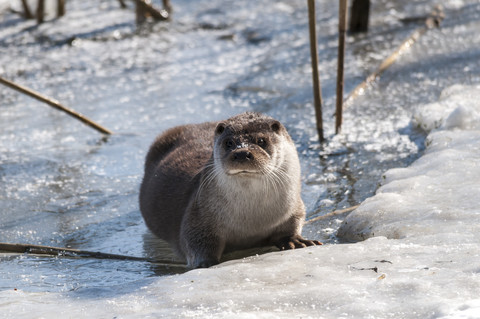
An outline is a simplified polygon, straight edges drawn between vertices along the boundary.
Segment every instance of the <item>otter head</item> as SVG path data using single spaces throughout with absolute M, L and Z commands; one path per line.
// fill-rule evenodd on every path
M 253 177 L 266 174 L 275 169 L 282 161 L 282 141 L 285 139 L 286 131 L 281 123 L 267 116 L 257 113 L 248 112 L 236 116 L 218 124 L 215 130 L 214 162 L 216 167 L 221 167 L 224 173 L 230 176 Z

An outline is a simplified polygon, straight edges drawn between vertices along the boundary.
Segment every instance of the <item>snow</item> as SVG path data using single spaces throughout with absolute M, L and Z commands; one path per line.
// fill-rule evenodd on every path
M 133 12 L 102 11 L 90 2 L 68 2 L 76 8 L 68 11 L 70 18 L 39 26 L 37 32 L 60 46 L 46 54 L 23 29 L 35 22 L 27 22 L 2 29 L 2 71 L 7 75 L 28 74 L 21 82 L 76 106 L 120 133 L 103 143 L 53 112 L 48 119 L 27 116 L 30 103 L 7 90 L 2 91 L 2 131 L 0 147 L 0 177 L 6 192 L 1 194 L 1 240 L 67 244 L 75 247 L 127 254 L 142 253 L 145 228 L 138 214 L 137 191 L 143 155 L 153 135 L 162 129 L 187 120 L 208 120 L 252 105 L 289 121 L 307 169 L 305 190 L 309 212 L 317 208 L 316 200 L 329 211 L 365 195 L 355 187 L 342 188 L 350 169 L 354 180 L 369 175 L 363 181 L 372 191 L 382 173 L 381 187 L 344 220 L 342 215 L 327 225 L 306 227 L 305 234 L 322 232 L 336 239 L 321 247 L 271 253 L 228 261 L 210 269 L 193 270 L 180 275 L 158 276 L 156 266 L 146 263 L 2 255 L 0 278 L 0 318 L 174 318 L 476 318 L 480 317 L 480 252 L 478 199 L 480 194 L 480 97 L 478 57 L 478 4 L 474 1 L 445 0 L 445 7 L 463 9 L 458 13 L 450 11 L 443 30 L 431 30 L 370 90 L 345 115 L 343 134 L 333 138 L 320 154 L 327 161 L 325 170 L 316 163 L 320 149 L 315 147 L 313 117 L 305 101 L 311 101 L 308 48 L 304 31 L 305 4 L 283 2 L 271 8 L 245 8 L 238 2 L 227 3 L 238 8 L 223 15 L 215 10 L 220 1 L 213 1 L 209 10 L 198 9 L 193 2 L 175 2 L 181 22 L 149 36 L 132 36 L 130 41 L 111 40 L 132 30 Z M 362 69 L 375 69 L 380 59 L 390 52 L 390 37 L 379 34 L 371 55 L 347 53 L 348 87 L 363 79 Z M 332 5 L 325 1 L 320 3 L 320 19 L 326 26 L 319 45 L 323 55 L 322 70 L 335 70 L 336 12 L 326 10 Z M 422 148 L 404 128 L 417 127 L 428 132 L 424 154 L 408 167 L 385 170 L 385 163 L 416 155 Z M 203 29 L 183 36 L 183 30 L 198 20 L 223 24 L 211 18 L 246 21 L 208 36 Z M 334 72 L 324 73 L 322 78 L 328 108 L 326 114 L 333 110 Z M 236 43 L 244 44 L 243 33 L 250 28 L 269 41 L 238 49 Z M 293 13 L 301 27 L 289 29 L 284 20 L 274 24 L 264 16 L 278 17 L 278 12 Z M 205 48 L 204 41 L 230 31 L 238 39 Z M 70 31 L 77 28 L 91 35 L 78 36 L 69 48 L 62 44 L 67 37 L 59 29 Z M 419 15 L 428 12 L 431 3 L 416 1 L 406 4 Z M 328 183 L 338 187 L 338 192 L 320 196 Z M 382 19 L 398 20 L 376 14 L 373 21 L 379 29 Z M 124 92 L 118 99 L 108 95 L 109 88 Z M 345 166 L 337 165 L 338 157 L 346 153 Z M 124 64 L 134 80 L 125 82 Z M 393 5 L 393 1 L 373 2 L 380 7 Z M 115 1 L 102 1 L 101 6 L 119 6 Z M 97 26 L 83 18 L 96 15 Z M 112 21 L 121 22 L 110 37 Z M 158 113 L 147 107 L 157 101 Z M 53 133 L 51 129 L 52 118 L 59 127 Z M 230 96 L 219 89 L 239 91 Z M 151 58 L 160 52 L 166 60 Z M 366 39 L 353 38 L 351 46 Z M 189 111 L 172 112 L 186 105 Z M 367 174 L 366 166 L 379 166 Z M 397 43 L 404 35 L 395 33 Z M 383 111 L 392 115 L 378 118 Z M 193 86 L 183 82 L 196 79 Z M 43 76 L 44 72 L 63 77 Z M 249 15 L 261 15 L 257 21 Z M 120 115 L 112 115 L 112 106 Z
M 295 318 L 472 318 L 480 316 L 480 230 L 478 200 L 480 193 L 480 116 L 471 117 L 480 110 L 479 100 L 469 98 L 480 94 L 480 86 L 462 86 L 453 94 L 433 104 L 425 105 L 416 117 L 417 124 L 442 123 L 430 132 L 425 155 L 408 167 L 389 170 L 375 196 L 368 199 L 345 219 L 338 232 L 340 238 L 353 241 L 364 240 L 356 243 L 333 244 L 291 251 L 270 253 L 226 262 L 209 269 L 193 270 L 181 275 L 146 279 L 135 284 L 138 288 L 132 290 L 131 284 L 121 287 L 113 297 L 102 291 L 84 298 L 71 299 L 62 294 L 7 291 L 0 292 L 2 312 L 6 317 L 27 318 L 34 312 L 39 317 L 87 317 L 94 312 L 96 317 L 136 318 L 140 317 Z
M 459 236 L 462 241 L 471 236 L 473 241 L 480 230 L 480 224 L 470 223 L 480 216 L 480 210 L 475 199 L 480 197 L 480 188 L 478 182 L 480 178 L 480 107 L 480 87 L 453 86 L 445 90 L 438 102 L 422 106 L 416 115 L 415 120 L 419 126 L 434 129 L 427 138 L 427 148 L 424 155 L 409 167 L 389 170 L 384 174 L 382 184 L 375 196 L 366 200 L 356 212 L 348 216 L 339 230 L 339 236 L 349 240 L 360 240 L 375 236 L 384 236 L 391 238 L 431 237 L 443 233 L 444 239 Z

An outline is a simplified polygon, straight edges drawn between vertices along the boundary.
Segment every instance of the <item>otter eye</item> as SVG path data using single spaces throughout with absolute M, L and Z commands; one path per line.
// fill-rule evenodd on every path
M 262 148 L 266 146 L 267 144 L 266 140 L 263 138 L 259 138 L 258 140 L 257 138 L 257 142 L 256 144 L 261 147 L 262 147 Z
M 231 139 L 227 139 L 224 144 L 226 145 L 224 146 L 228 149 L 234 149 L 236 146 L 235 142 Z

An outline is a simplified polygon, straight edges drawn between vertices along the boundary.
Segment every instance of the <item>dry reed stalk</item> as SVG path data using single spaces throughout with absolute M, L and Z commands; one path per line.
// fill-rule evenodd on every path
M 65 0 L 57 0 L 57 17 L 60 17 L 65 15 Z
M 0 84 L 3 84 L 17 91 L 27 95 L 45 103 L 53 107 L 58 110 L 62 111 L 75 118 L 87 125 L 104 134 L 110 135 L 114 133 L 113 132 L 94 122 L 88 118 L 81 114 L 71 109 L 64 106 L 57 101 L 53 99 L 43 95 L 28 88 L 15 83 L 4 78 L 0 76 Z
M 350 106 L 354 98 L 364 93 L 368 86 L 375 82 L 378 77 L 396 61 L 399 56 L 400 56 L 408 49 L 425 33 L 429 30 L 440 25 L 444 17 L 443 7 L 439 6 L 436 6 L 430 15 L 425 19 L 425 25 L 417 29 L 405 40 L 402 43 L 396 50 L 381 63 L 381 65 L 360 84 L 356 87 L 344 101 L 344 108 Z
M 127 7 L 126 2 L 125 4 L 124 0 L 118 0 L 119 3 L 121 8 L 124 9 L 128 8 Z
M 36 13 L 37 23 L 40 24 L 44 22 L 44 18 L 45 4 L 44 0 L 38 0 L 37 8 Z
M 153 19 L 161 21 L 170 19 L 170 15 L 168 11 L 164 9 L 165 10 L 158 10 L 151 5 L 151 4 L 146 2 L 146 0 L 135 0 L 136 6 L 136 19 L 137 23 L 141 23 L 145 21 L 146 15 L 145 13 L 148 13 Z
M 361 205 L 357 205 L 343 209 L 334 211 L 321 216 L 319 216 L 308 220 L 303 224 L 309 224 L 319 220 L 330 218 L 330 217 L 343 214 L 354 210 L 360 206 Z
M 319 138 L 321 144 L 324 140 L 323 128 L 322 109 L 322 104 L 321 87 L 318 68 L 318 49 L 316 31 L 315 3 L 315 0 L 308 0 L 309 29 L 310 39 L 311 63 L 312 69 L 313 91 L 317 130 Z
M 344 83 L 344 66 L 345 46 L 345 42 L 347 19 L 347 0 L 339 0 L 339 37 L 337 67 L 337 75 L 336 98 L 336 117 L 335 132 L 337 135 L 340 131 L 342 123 L 343 97 Z
M 69 248 L 63 248 L 39 245 L 23 244 L 0 243 L 0 251 L 15 253 L 24 253 L 38 255 L 43 255 L 63 257 L 82 258 L 107 259 L 117 260 L 136 261 L 147 262 L 170 267 L 179 267 L 186 268 L 185 264 L 180 263 L 168 260 L 161 260 L 139 257 L 135 257 L 122 255 L 88 251 Z
M 33 19 L 33 14 L 32 14 L 28 4 L 27 0 L 22 0 L 22 4 L 24 12 L 24 15 L 25 19 Z

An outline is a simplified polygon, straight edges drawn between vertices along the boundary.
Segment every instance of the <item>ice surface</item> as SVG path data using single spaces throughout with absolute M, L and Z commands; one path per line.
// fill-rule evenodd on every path
M 132 255 L 150 255 L 152 248 L 138 210 L 137 197 L 144 155 L 155 134 L 176 124 L 218 119 L 246 110 L 264 111 L 286 124 L 299 150 L 303 172 L 303 196 L 311 216 L 360 203 L 374 194 L 380 179 L 382 187 L 340 227 L 341 239 L 361 242 L 337 244 L 336 232 L 344 220 L 344 215 L 306 226 L 306 236 L 326 240 L 328 245 L 290 252 L 277 252 L 227 262 L 213 268 L 167 277 L 163 268 L 144 262 L 103 261 L 2 254 L 0 262 L 0 318 L 102 317 L 139 318 L 149 317 L 386 318 L 478 317 L 480 306 L 478 218 L 478 190 L 479 92 L 480 4 L 476 1 L 444 0 L 447 16 L 440 30 L 430 30 L 345 112 L 342 134 L 334 137 L 330 115 L 334 108 L 337 32 L 337 8 L 329 1 L 318 1 L 320 68 L 325 104 L 327 144 L 319 146 L 315 136 L 305 2 L 279 1 L 174 1 L 175 16 L 171 23 L 135 28 L 133 10 L 120 10 L 117 1 L 67 1 L 67 16 L 38 26 L 4 10 L 6 1 L 0 1 L 0 74 L 58 99 L 117 132 L 107 140 L 52 109 L 0 86 L 0 240 L 54 245 Z M 372 24 L 368 35 L 349 36 L 346 54 L 346 93 L 362 80 L 419 24 L 402 24 L 398 18 L 428 14 L 435 1 L 373 1 Z M 425 155 L 417 159 L 424 149 L 425 131 L 429 133 Z
M 407 168 L 387 171 L 382 186 L 373 197 L 367 200 L 354 212 L 347 217 L 339 230 L 339 237 L 351 240 L 367 240 L 352 244 L 337 244 L 269 254 L 231 261 L 209 269 L 194 270 L 182 275 L 137 281 L 121 286 L 113 297 L 100 290 L 88 294 L 86 298 L 72 294 L 41 293 L 7 290 L 1 292 L 3 316 L 27 319 L 35 311 L 36 316 L 83 317 L 88 313 L 100 317 L 184 317 L 287 318 L 292 317 L 315 318 L 476 318 L 480 313 L 480 240 L 478 236 L 480 231 L 478 201 L 480 194 L 480 132 L 471 128 L 480 124 L 480 117 L 470 118 L 468 128 L 440 128 L 430 133 L 428 146 L 424 156 Z M 451 100 L 460 99 L 463 92 L 480 93 L 480 87 L 464 86 Z M 461 107 L 472 111 L 478 111 L 478 104 L 466 96 Z M 440 120 L 429 113 L 421 118 L 430 122 Z

